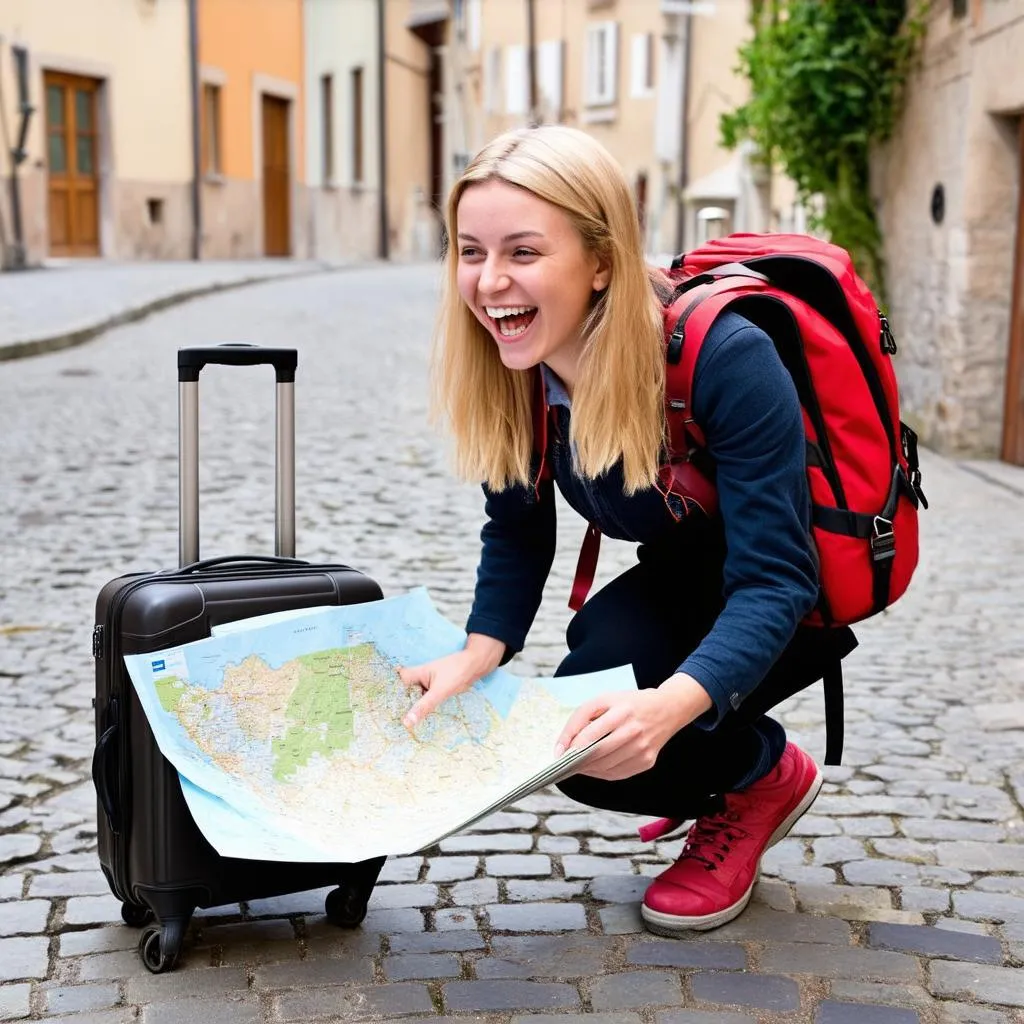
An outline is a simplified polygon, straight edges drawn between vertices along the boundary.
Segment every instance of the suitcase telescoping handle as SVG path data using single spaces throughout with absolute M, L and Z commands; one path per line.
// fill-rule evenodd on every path
M 297 350 L 238 344 L 180 349 L 178 355 L 179 404 L 179 564 L 184 567 L 199 560 L 199 433 L 198 384 L 200 372 L 208 364 L 237 365 L 273 365 L 276 375 L 276 451 L 275 552 L 277 556 L 294 558 L 295 552 L 295 448 L 294 383 L 297 360 Z

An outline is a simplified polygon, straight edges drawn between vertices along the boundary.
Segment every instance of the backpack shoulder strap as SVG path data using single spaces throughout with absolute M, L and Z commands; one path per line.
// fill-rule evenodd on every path
M 666 374 L 666 413 L 670 459 L 685 458 L 694 447 L 703 449 L 706 444 L 702 428 L 693 418 L 692 409 L 693 380 L 697 363 L 704 341 L 713 322 L 736 298 L 762 290 L 766 285 L 766 279 L 761 275 L 731 273 L 731 266 L 721 268 L 724 276 L 718 276 L 717 272 L 701 275 L 686 284 L 681 292 L 678 288 L 672 302 L 665 308 Z
M 542 371 L 538 367 L 534 372 L 532 403 L 533 453 L 538 462 L 536 476 L 533 482 L 535 497 L 539 499 L 539 491 L 541 482 L 551 477 L 551 469 L 547 462 L 547 445 L 548 425 L 550 412 L 547 402 Z

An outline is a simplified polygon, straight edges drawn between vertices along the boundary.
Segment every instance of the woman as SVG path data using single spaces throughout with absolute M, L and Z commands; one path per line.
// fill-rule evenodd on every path
M 816 565 L 809 538 L 809 508 L 802 416 L 794 386 L 767 335 L 737 314 L 726 313 L 710 328 L 697 363 L 692 414 L 703 429 L 715 467 L 720 513 L 681 515 L 677 497 L 658 488 L 658 470 L 665 446 L 662 300 L 671 287 L 663 275 L 646 267 L 637 217 L 624 173 L 598 142 L 574 128 L 547 126 L 510 132 L 495 139 L 473 160 L 452 191 L 448 206 L 448 274 L 439 329 L 436 381 L 464 475 L 484 481 L 487 514 L 474 602 L 463 651 L 402 672 L 403 680 L 424 691 L 405 719 L 409 729 L 450 696 L 463 691 L 521 650 L 539 605 L 556 546 L 553 481 L 576 510 L 611 537 L 639 542 L 638 564 L 602 589 L 573 618 L 566 633 L 569 652 L 555 674 L 577 674 L 632 663 L 639 689 L 588 702 L 566 724 L 555 753 L 601 740 L 579 773 L 559 785 L 573 799 L 601 808 L 694 821 L 681 857 L 648 887 L 641 912 L 648 927 L 663 934 L 716 927 L 740 914 L 750 897 L 764 849 L 783 837 L 814 800 L 823 781 L 816 765 L 763 710 L 821 676 L 826 657 L 836 658 L 833 632 L 797 627 L 817 599 Z M 533 410 L 539 373 L 552 420 L 544 460 L 554 480 L 539 478 L 540 455 L 533 450 Z M 848 630 L 839 633 L 845 654 L 855 642 Z

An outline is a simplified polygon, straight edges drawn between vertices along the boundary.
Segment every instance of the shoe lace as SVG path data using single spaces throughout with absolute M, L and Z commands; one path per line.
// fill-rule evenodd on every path
M 723 863 L 735 844 L 741 840 L 749 837 L 750 833 L 737 823 L 740 817 L 737 812 L 728 809 L 716 814 L 698 818 L 690 830 L 679 860 L 689 859 L 701 862 L 707 871 L 715 871 Z

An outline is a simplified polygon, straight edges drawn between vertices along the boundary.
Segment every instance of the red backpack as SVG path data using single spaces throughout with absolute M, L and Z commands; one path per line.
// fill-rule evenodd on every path
M 669 273 L 676 287 L 664 310 L 666 357 L 666 408 L 669 460 L 661 469 L 660 487 L 681 497 L 687 513 L 696 507 L 711 515 L 718 504 L 701 426 L 691 418 L 692 379 L 702 345 L 715 318 L 730 308 L 766 331 L 795 383 L 802 408 L 807 441 L 807 469 L 812 507 L 812 532 L 820 564 L 820 596 L 806 623 L 823 627 L 848 625 L 880 612 L 904 594 L 918 561 L 918 506 L 928 507 L 921 486 L 916 434 L 900 421 L 897 385 L 891 359 L 896 348 L 889 326 L 864 282 L 855 273 L 848 253 L 836 246 L 805 235 L 734 234 L 676 258 Z M 825 763 L 837 763 L 842 744 L 841 670 L 838 665 L 825 676 L 828 741 Z M 594 578 L 600 535 L 591 524 L 582 548 L 569 607 L 581 608 Z

